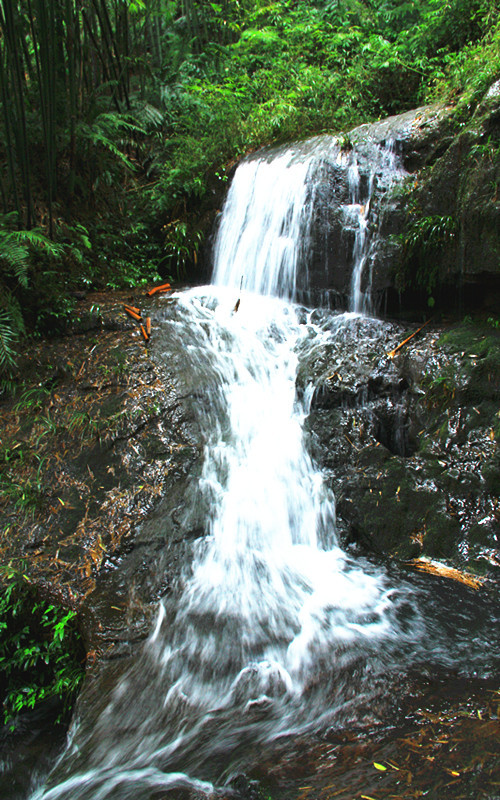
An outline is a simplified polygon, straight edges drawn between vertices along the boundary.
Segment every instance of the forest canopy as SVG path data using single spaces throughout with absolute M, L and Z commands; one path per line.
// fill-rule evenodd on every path
M 26 331 L 58 330 L 74 307 L 75 293 L 83 289 L 132 287 L 164 276 L 178 280 L 196 277 L 198 253 L 209 230 L 222 187 L 234 162 L 243 154 L 264 144 L 341 130 L 438 99 L 455 104 L 459 118 L 468 119 L 487 88 L 500 76 L 499 0 L 316 0 L 286 0 L 254 2 L 243 0 L 0 0 L 0 159 L 1 163 L 0 274 L 0 371 L 5 378 L 14 370 L 16 342 Z

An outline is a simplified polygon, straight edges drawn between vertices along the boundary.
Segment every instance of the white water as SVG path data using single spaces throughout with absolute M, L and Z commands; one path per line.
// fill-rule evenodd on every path
M 393 590 L 381 569 L 354 563 L 338 545 L 335 527 L 335 503 L 305 448 L 303 428 L 308 402 L 296 399 L 297 347 L 307 339 L 314 343 L 328 335 L 309 318 L 299 322 L 296 308 L 286 299 L 294 296 L 298 254 L 311 220 L 307 182 L 310 161 L 286 151 L 279 159 L 246 161 L 237 171 L 221 223 L 214 274 L 215 286 L 181 293 L 165 325 L 165 336 L 178 342 L 195 384 L 211 393 L 210 409 L 198 409 L 206 441 L 203 471 L 197 488 L 199 503 L 207 505 L 207 536 L 195 548 L 193 566 L 175 603 L 160 604 L 156 627 L 134 665 L 118 683 L 90 729 L 78 732 L 64 760 L 57 784 L 40 797 L 96 800 L 153 797 L 153 790 L 187 786 L 208 792 L 211 780 L 226 770 L 237 770 L 240 749 L 291 732 L 316 727 L 335 717 L 350 720 L 359 704 L 381 680 L 396 647 L 410 647 L 422 629 L 416 612 L 404 633 L 396 618 L 406 603 L 407 589 Z M 347 314 L 338 325 L 351 324 Z
M 312 153 L 298 155 L 295 151 L 289 150 L 272 159 L 254 159 L 243 162 L 238 168 L 229 191 L 216 245 L 213 283 L 218 286 L 226 286 L 294 300 L 300 247 L 306 242 L 313 209 L 307 178 L 313 158 Z
M 368 218 L 374 182 L 373 171 L 369 177 L 367 194 L 363 198 L 360 193 L 360 177 L 356 157 L 354 153 L 348 171 L 348 182 L 350 197 L 350 203 L 344 210 L 348 222 L 355 224 L 355 236 L 353 250 L 353 266 L 351 282 L 350 310 L 356 313 L 361 313 L 366 310 L 365 305 L 369 305 L 368 300 L 365 304 L 365 296 L 361 288 L 361 283 L 368 254 L 367 249 Z

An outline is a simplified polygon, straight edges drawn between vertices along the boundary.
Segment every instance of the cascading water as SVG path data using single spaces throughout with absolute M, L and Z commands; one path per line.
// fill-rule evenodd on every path
M 239 288 L 265 295 L 284 297 L 293 300 L 295 296 L 296 280 L 301 248 L 306 240 L 313 208 L 307 180 L 312 157 L 292 158 L 288 150 L 276 158 L 247 160 L 238 168 L 228 195 L 215 250 L 215 265 L 213 279 L 215 285 Z
M 355 223 L 355 235 L 353 251 L 353 265 L 350 298 L 350 310 L 356 313 L 363 312 L 364 296 L 361 290 L 361 283 L 367 256 L 367 239 L 368 217 L 374 181 L 373 172 L 369 178 L 366 197 L 362 198 L 359 191 L 360 179 L 356 156 L 354 155 L 348 170 L 348 181 L 350 196 L 350 203 L 346 210 L 346 214 L 349 220 Z
M 412 661 L 425 627 L 412 599 L 412 591 L 401 582 L 396 588 L 379 567 L 354 561 L 339 547 L 335 527 L 335 505 L 305 447 L 303 429 L 310 392 L 299 402 L 295 387 L 299 351 L 315 346 L 351 320 L 352 315 L 337 316 L 334 326 L 315 323 L 309 313 L 292 305 L 301 248 L 311 223 L 312 196 L 307 182 L 314 167 L 314 153 L 288 150 L 275 159 L 253 159 L 239 166 L 222 217 L 216 251 L 214 286 L 184 292 L 170 305 L 155 344 L 160 358 L 162 337 L 178 345 L 200 396 L 211 400 L 196 407 L 205 442 L 204 466 L 195 491 L 194 505 L 206 509 L 206 535 L 194 547 L 192 568 L 185 575 L 176 597 L 160 604 L 155 629 L 133 663 L 105 698 L 92 723 L 79 727 L 53 778 L 37 797 L 82 800 L 148 800 L 184 786 L 209 793 L 213 783 L 228 780 L 245 762 L 250 747 L 291 733 L 356 719 L 357 708 L 385 685 L 387 672 Z
M 376 245 L 369 237 L 369 222 L 372 199 L 376 181 L 376 170 L 384 170 L 389 177 L 388 189 L 392 182 L 400 179 L 406 175 L 396 155 L 394 142 L 390 139 L 378 152 L 378 158 L 371 166 L 365 182 L 367 187 L 362 191 L 356 151 L 352 152 L 349 166 L 347 172 L 347 180 L 349 191 L 349 203 L 344 209 L 346 217 L 346 224 L 354 225 L 354 241 L 352 257 L 352 272 L 349 307 L 351 312 L 360 313 L 369 313 L 371 309 L 371 275 L 367 276 L 366 285 L 363 290 L 362 285 L 371 246 Z

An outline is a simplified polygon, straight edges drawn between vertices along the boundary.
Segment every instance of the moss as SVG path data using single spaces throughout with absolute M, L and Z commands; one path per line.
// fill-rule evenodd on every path
M 469 543 L 474 546 L 474 545 L 487 546 L 491 545 L 491 538 L 488 530 L 485 526 L 478 523 L 476 523 L 470 526 L 468 534 Z
M 493 458 L 482 467 L 482 476 L 485 483 L 486 491 L 495 497 L 500 497 L 500 453 L 497 449 Z
M 461 527 L 459 521 L 447 513 L 443 509 L 435 508 L 431 508 L 426 518 L 426 532 L 424 540 L 425 555 L 432 557 L 449 559 L 456 555 L 461 536 Z

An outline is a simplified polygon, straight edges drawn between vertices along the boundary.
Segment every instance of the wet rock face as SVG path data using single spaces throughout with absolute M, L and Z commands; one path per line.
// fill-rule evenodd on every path
M 370 307 L 378 313 L 409 311 L 427 304 L 429 293 L 444 307 L 475 307 L 490 303 L 491 309 L 500 295 L 500 102 L 498 89 L 495 83 L 467 124 L 456 119 L 451 108 L 436 106 L 425 107 L 375 123 L 363 125 L 338 138 L 340 151 L 326 152 L 311 179 L 315 210 L 313 226 L 299 277 L 299 301 L 342 309 L 350 308 L 352 273 L 360 254 L 356 252 L 358 224 L 349 218 L 349 203 L 365 208 L 367 227 L 361 288 L 368 296 Z M 432 234 L 432 220 L 439 225 L 441 220 L 449 224 L 448 236 Z M 354 162 L 359 173 L 359 182 L 354 194 L 350 172 Z M 407 243 L 416 236 L 418 242 L 411 252 Z
M 380 235 L 381 253 L 386 252 L 388 240 L 384 229 L 387 224 L 391 234 L 400 236 L 401 244 L 409 240 L 415 242 L 411 248 L 395 250 L 386 295 L 390 310 L 398 306 L 404 309 L 425 303 L 430 293 L 441 307 L 464 308 L 489 307 L 492 311 L 497 308 L 500 295 L 500 206 L 499 183 L 500 155 L 500 102 L 497 83 L 493 85 L 467 123 L 446 114 L 434 130 L 434 135 L 426 139 L 420 124 L 415 136 L 403 146 L 405 168 L 411 172 L 411 178 L 402 187 L 391 190 L 382 202 Z M 414 144 L 421 156 L 416 159 L 408 146 Z M 380 270 L 377 256 L 373 274 L 379 276 Z M 395 289 L 400 290 L 397 299 Z M 394 215 L 391 207 L 395 202 Z
M 371 292 L 373 306 L 379 307 L 388 289 L 394 286 L 395 267 L 399 259 L 401 244 L 397 238 L 403 229 L 407 211 L 405 191 L 401 184 L 412 179 L 420 168 L 433 162 L 450 145 L 450 111 L 440 106 L 419 109 L 375 123 L 363 125 L 338 138 L 339 150 L 325 148 L 324 155 L 311 176 L 311 191 L 315 210 L 311 235 L 299 280 L 299 296 L 309 302 L 344 309 L 350 306 L 353 268 L 361 253 L 356 252 L 359 222 L 352 210 L 357 206 L 365 209 L 367 228 L 362 290 Z M 354 181 L 353 168 L 357 174 Z
M 345 541 L 383 556 L 404 560 L 422 556 L 444 559 L 482 574 L 499 565 L 500 515 L 497 498 L 499 486 L 498 419 L 494 396 L 498 391 L 500 340 L 496 331 L 465 325 L 420 334 L 391 359 L 386 354 L 408 334 L 397 327 L 361 318 L 333 344 L 326 337 L 299 372 L 299 386 L 306 386 L 310 377 L 315 381 L 307 427 L 313 456 L 325 470 L 336 497 L 339 532 Z

